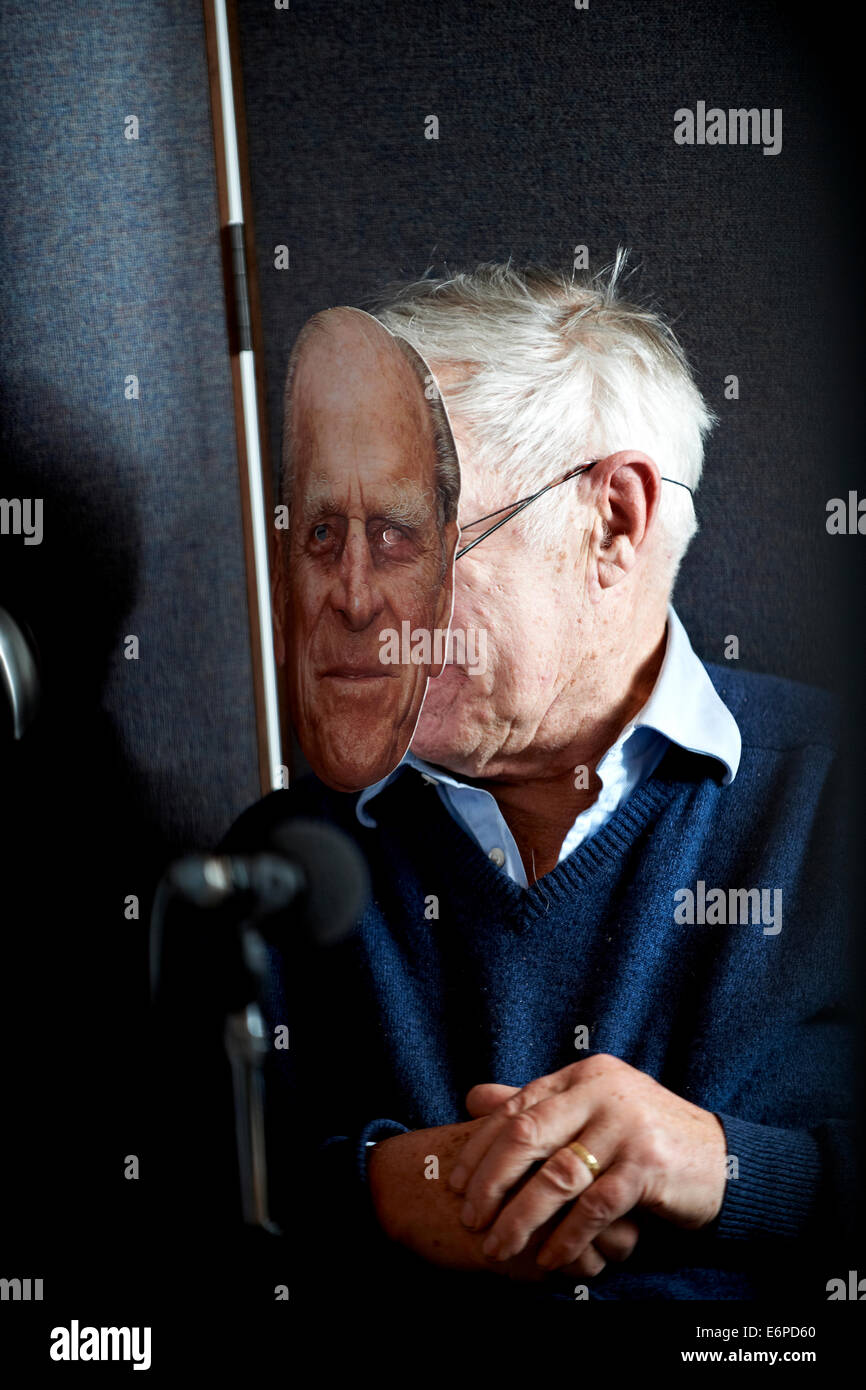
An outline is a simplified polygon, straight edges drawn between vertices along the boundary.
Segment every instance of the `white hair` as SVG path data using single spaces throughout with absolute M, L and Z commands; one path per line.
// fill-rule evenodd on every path
M 701 474 L 704 436 L 718 419 L 704 403 L 673 330 L 657 312 L 620 299 L 617 284 L 629 254 L 619 247 L 613 264 L 593 276 L 558 272 L 542 267 L 486 263 L 469 272 L 386 287 L 371 310 L 390 330 L 408 340 L 435 370 L 447 364 L 455 379 L 442 389 L 450 415 L 470 432 L 474 464 L 495 476 L 500 506 L 538 489 L 582 462 L 632 448 L 649 454 L 665 477 L 696 489 Z M 659 516 L 672 581 L 697 526 L 692 498 L 683 486 L 663 482 Z M 574 482 L 548 492 L 514 521 L 539 543 L 554 542 L 575 515 Z

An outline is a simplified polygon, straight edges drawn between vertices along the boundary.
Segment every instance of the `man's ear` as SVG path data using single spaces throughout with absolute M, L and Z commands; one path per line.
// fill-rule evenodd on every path
M 459 529 L 456 520 L 446 524 L 443 531 L 443 540 L 446 556 L 446 567 L 436 610 L 436 627 L 443 631 L 449 631 L 453 608 L 454 586 L 454 558 L 459 535 Z M 447 643 L 443 661 L 437 665 L 432 665 L 429 672 L 431 678 L 439 677 L 444 669 L 447 659 Z
M 631 572 L 650 533 L 660 500 L 661 480 L 658 467 L 648 455 L 627 449 L 611 455 L 599 462 L 591 472 L 594 519 L 591 530 L 588 576 L 589 596 L 592 602 L 599 602 L 605 590 L 619 582 Z
M 276 663 L 279 667 L 284 667 L 286 660 L 286 638 L 284 625 L 287 608 L 287 586 L 285 570 L 284 534 L 272 526 L 270 534 L 270 567 L 272 616 L 274 639 L 274 651 Z

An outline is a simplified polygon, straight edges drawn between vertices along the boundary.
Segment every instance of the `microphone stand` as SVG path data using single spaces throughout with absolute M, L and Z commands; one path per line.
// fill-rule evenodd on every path
M 151 912 L 150 951 L 151 998 L 157 1004 L 166 997 L 169 1016 L 179 996 L 171 987 L 176 970 L 168 969 L 169 985 L 165 985 L 166 952 L 175 938 L 189 983 L 191 953 L 201 942 L 195 930 L 165 932 L 171 905 L 180 902 L 197 915 L 216 909 L 206 948 L 211 967 L 205 984 L 219 1012 L 212 1020 L 222 1024 L 222 1038 L 231 1070 L 237 1160 L 244 1223 L 271 1236 L 284 1234 L 270 1216 L 265 1113 L 265 1060 L 270 1050 L 263 1001 L 270 963 L 267 944 L 274 932 L 286 929 L 281 915 L 296 907 L 298 929 L 321 948 L 339 941 L 351 930 L 369 897 L 369 880 L 363 859 L 347 837 L 328 825 L 298 819 L 280 830 L 272 828 L 266 851 L 250 854 L 190 855 L 172 863 L 157 885 Z
M 282 1235 L 280 1229 L 270 1218 L 268 1208 L 268 1184 L 264 1098 L 265 1094 L 264 1062 L 270 1048 L 259 1002 L 255 999 L 241 1009 L 226 1016 L 224 1040 L 231 1068 L 235 1116 L 235 1130 L 243 1215 L 246 1225 L 259 1227 L 271 1235 Z M 245 923 L 241 928 L 241 945 L 245 963 L 253 979 L 260 985 L 263 978 L 266 961 L 265 943 L 257 931 Z
M 219 923 L 218 932 L 224 939 L 219 951 L 226 951 L 222 980 L 231 981 L 230 998 L 221 1000 L 224 1021 L 222 1037 L 231 1071 L 235 1140 L 243 1224 L 260 1229 L 272 1237 L 283 1233 L 270 1216 L 265 1113 L 265 1060 L 270 1049 L 260 999 L 268 964 L 266 943 L 254 922 L 273 908 L 273 898 L 266 898 L 248 905 L 246 919 Z M 201 894 L 192 900 L 199 909 L 208 902 L 206 884 L 223 887 L 219 872 L 223 861 L 192 858 L 177 862 L 162 878 L 156 890 L 151 915 L 151 948 L 150 967 L 152 999 L 162 988 L 165 924 L 170 903 L 179 899 L 191 903 L 182 886 L 189 887 L 189 879 L 180 873 L 186 865 L 204 863 Z

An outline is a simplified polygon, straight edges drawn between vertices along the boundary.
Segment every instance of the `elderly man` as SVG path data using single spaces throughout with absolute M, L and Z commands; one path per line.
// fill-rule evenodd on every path
M 322 1184 L 302 1249 L 328 1280 L 338 1257 L 400 1269 L 402 1287 L 497 1291 L 522 1298 L 750 1298 L 774 1291 L 795 1268 L 799 1294 L 819 1299 L 836 1270 L 824 1249 L 848 1219 L 852 1163 L 846 1122 L 851 1084 L 846 1055 L 844 853 L 834 798 L 834 731 L 830 697 L 789 682 L 701 664 L 669 600 L 678 565 L 695 527 L 691 495 L 702 471 L 702 439 L 712 422 L 673 334 L 657 316 L 619 299 L 620 255 L 609 278 L 582 279 L 499 265 L 399 289 L 377 311 L 430 361 L 447 402 L 463 469 L 454 623 L 488 631 L 487 671 L 475 676 L 453 663 L 430 689 L 411 749 L 395 773 L 357 797 L 336 797 L 310 781 L 266 798 L 234 827 L 235 843 L 253 842 L 265 823 L 291 813 L 327 817 L 356 839 L 371 866 L 373 900 L 353 937 L 326 958 L 280 963 L 282 1010 L 304 1055 L 285 1056 L 287 1209 L 297 1223 L 313 1182 Z
M 460 471 L 448 421 L 432 377 L 414 349 L 362 311 L 339 307 L 314 316 L 303 328 L 291 355 L 287 374 L 283 494 L 290 521 L 285 565 L 277 565 L 274 610 L 278 662 L 288 665 L 289 706 L 302 749 L 315 773 L 331 788 L 349 793 L 370 786 L 397 766 L 408 747 L 417 722 L 428 678 L 441 672 L 453 599 L 453 567 Z M 395 640 L 405 631 L 432 635 L 428 643 L 415 646 L 429 660 L 413 660 L 413 649 Z

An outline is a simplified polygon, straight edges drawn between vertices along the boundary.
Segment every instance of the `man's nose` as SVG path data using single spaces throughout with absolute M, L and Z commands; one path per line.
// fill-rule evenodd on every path
M 350 523 L 340 559 L 338 575 L 332 598 L 333 607 L 342 615 L 351 631 L 362 631 L 382 612 L 384 604 L 365 529 Z

